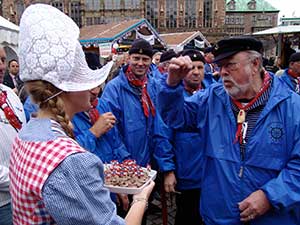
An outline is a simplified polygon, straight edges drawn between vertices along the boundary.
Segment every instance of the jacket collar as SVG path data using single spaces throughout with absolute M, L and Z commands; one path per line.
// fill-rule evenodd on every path
M 275 76 L 271 73 L 269 73 L 272 78 L 272 83 L 271 88 L 272 88 L 269 99 L 265 107 L 260 116 L 259 120 L 260 120 L 266 116 L 273 108 L 285 99 L 287 98 L 292 94 L 287 89 L 282 80 Z M 216 95 L 223 103 L 227 111 L 229 116 L 232 121 L 236 121 L 236 118 L 235 118 L 231 108 L 230 98 L 229 96 L 226 92 L 222 84 L 218 85 L 214 85 L 213 93 L 212 94 Z
M 292 79 L 288 74 L 288 69 L 286 69 L 280 78 L 281 79 L 286 83 L 286 85 L 293 90 L 294 90 L 294 86 L 292 82 L 293 77 Z
M 121 84 L 121 86 L 125 88 L 127 90 L 133 93 L 133 94 L 137 94 L 133 87 L 129 84 L 128 80 L 125 74 L 126 69 L 127 71 L 128 65 L 127 65 L 123 67 L 122 67 L 118 76 L 121 78 L 118 78 L 122 81 Z M 149 74 L 151 74 L 150 72 L 151 72 L 151 67 L 150 70 L 147 74 L 148 79 L 147 90 L 149 86 L 153 81 L 153 77 Z

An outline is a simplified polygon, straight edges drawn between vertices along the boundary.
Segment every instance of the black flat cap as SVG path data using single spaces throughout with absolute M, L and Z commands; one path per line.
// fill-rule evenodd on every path
M 160 60 L 160 64 L 161 63 L 171 60 L 173 57 L 177 57 L 177 55 L 173 49 L 169 49 L 171 50 L 168 50 L 162 53 Z
M 298 53 L 293 53 L 290 57 L 289 62 L 295 62 L 300 61 L 300 52 L 296 52 Z
M 200 51 L 192 49 L 188 49 L 183 51 L 179 54 L 182 56 L 189 56 L 192 61 L 201 61 L 205 64 L 206 62 L 203 55 L 202 55 Z
M 214 62 L 217 62 L 224 59 L 234 55 L 235 54 L 242 51 L 253 50 L 259 52 L 260 54 L 263 48 L 262 42 L 254 38 L 250 37 L 234 37 L 232 38 L 224 39 L 218 42 L 214 47 L 213 53 L 215 57 Z
M 129 50 L 129 54 L 135 54 L 133 53 L 140 54 L 141 54 L 149 56 L 151 59 L 153 54 L 153 49 L 149 42 L 141 38 L 142 39 L 135 39 L 133 43 L 132 44 L 131 48 Z
M 207 53 L 213 52 L 214 48 L 215 47 L 209 46 L 211 47 L 206 47 L 204 50 L 205 55 Z

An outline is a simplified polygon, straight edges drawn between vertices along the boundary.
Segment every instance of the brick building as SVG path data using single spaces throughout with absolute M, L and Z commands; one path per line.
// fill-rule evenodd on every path
M 232 35 L 237 35 L 255 32 L 264 29 L 272 27 L 277 25 L 277 17 L 279 11 L 274 8 L 264 0 L 6 0 L 2 1 L 2 6 L 3 16 L 13 22 L 18 23 L 25 6 L 33 2 L 42 2 L 50 4 L 60 9 L 70 16 L 80 27 L 88 25 L 103 24 L 128 20 L 146 18 L 160 33 L 167 33 L 189 31 L 200 31 L 210 42 L 214 42 L 225 36 Z
M 275 8 L 266 1 L 264 0 L 226 0 L 226 12 L 225 23 L 226 29 L 229 35 L 233 36 L 252 33 L 271 28 L 277 26 L 278 16 L 279 10 Z

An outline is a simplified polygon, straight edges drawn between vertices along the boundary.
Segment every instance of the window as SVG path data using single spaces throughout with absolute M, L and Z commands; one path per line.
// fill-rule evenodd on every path
M 70 11 L 69 15 L 75 22 L 80 28 L 82 24 L 81 23 L 81 15 L 80 10 L 81 8 L 79 0 L 78 2 L 71 2 L 70 5 Z
M 87 17 L 86 20 L 86 24 L 87 26 L 92 25 L 93 25 L 93 18 L 91 17 Z
M 151 23 L 153 27 L 157 28 L 158 26 L 158 1 L 156 0 L 149 0 L 147 1 L 146 2 L 146 19 Z
M 135 9 L 140 8 L 140 0 L 132 0 L 132 7 Z
M 99 10 L 100 8 L 100 0 L 85 0 L 86 8 L 86 10 Z
M 105 20 L 103 16 L 99 17 L 94 17 L 94 24 L 104 24 L 105 22 Z
M 185 27 L 190 28 L 195 28 L 196 26 L 196 1 L 194 0 L 186 0 L 185 3 Z
M 113 9 L 117 9 L 115 10 L 121 9 L 121 4 L 120 0 L 111 0 L 113 3 Z
M 204 27 L 212 27 L 212 12 L 213 14 L 212 7 L 212 0 L 204 0 L 204 8 L 203 6 L 204 12 L 203 19 L 204 21 L 203 20 Z
M 121 0 L 106 0 L 104 1 L 105 9 L 112 10 L 120 10 L 121 8 Z M 131 2 L 133 0 L 125 0 L 125 6 L 127 2 Z M 97 1 L 100 2 L 100 0 Z
M 175 0 L 166 0 L 166 27 L 169 28 L 176 28 L 177 26 L 177 1 Z
M 228 3 L 227 3 L 229 10 L 235 10 L 235 6 L 236 8 L 235 4 L 236 4 L 235 0 L 232 0 Z
M 63 9 L 63 3 L 59 1 L 54 1 L 49 4 L 56 8 L 62 11 L 63 13 L 64 9 L 63 11 L 64 7 Z
M 125 9 L 139 9 L 140 7 L 140 0 L 124 0 L 125 4 Z M 146 4 L 148 4 L 148 1 L 146 1 Z
M 113 8 L 113 0 L 105 0 L 104 5 L 105 3 L 105 9 L 112 10 Z
M 257 9 L 256 8 L 256 1 L 254 0 L 252 0 L 247 3 L 248 9 L 253 10 Z

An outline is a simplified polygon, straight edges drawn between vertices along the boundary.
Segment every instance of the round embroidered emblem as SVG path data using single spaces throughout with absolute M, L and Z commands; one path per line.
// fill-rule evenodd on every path
M 273 123 L 273 125 L 272 123 L 269 129 L 269 133 L 273 142 L 277 142 L 275 143 L 281 142 L 282 138 L 284 134 L 284 131 L 282 125 L 277 123 Z

